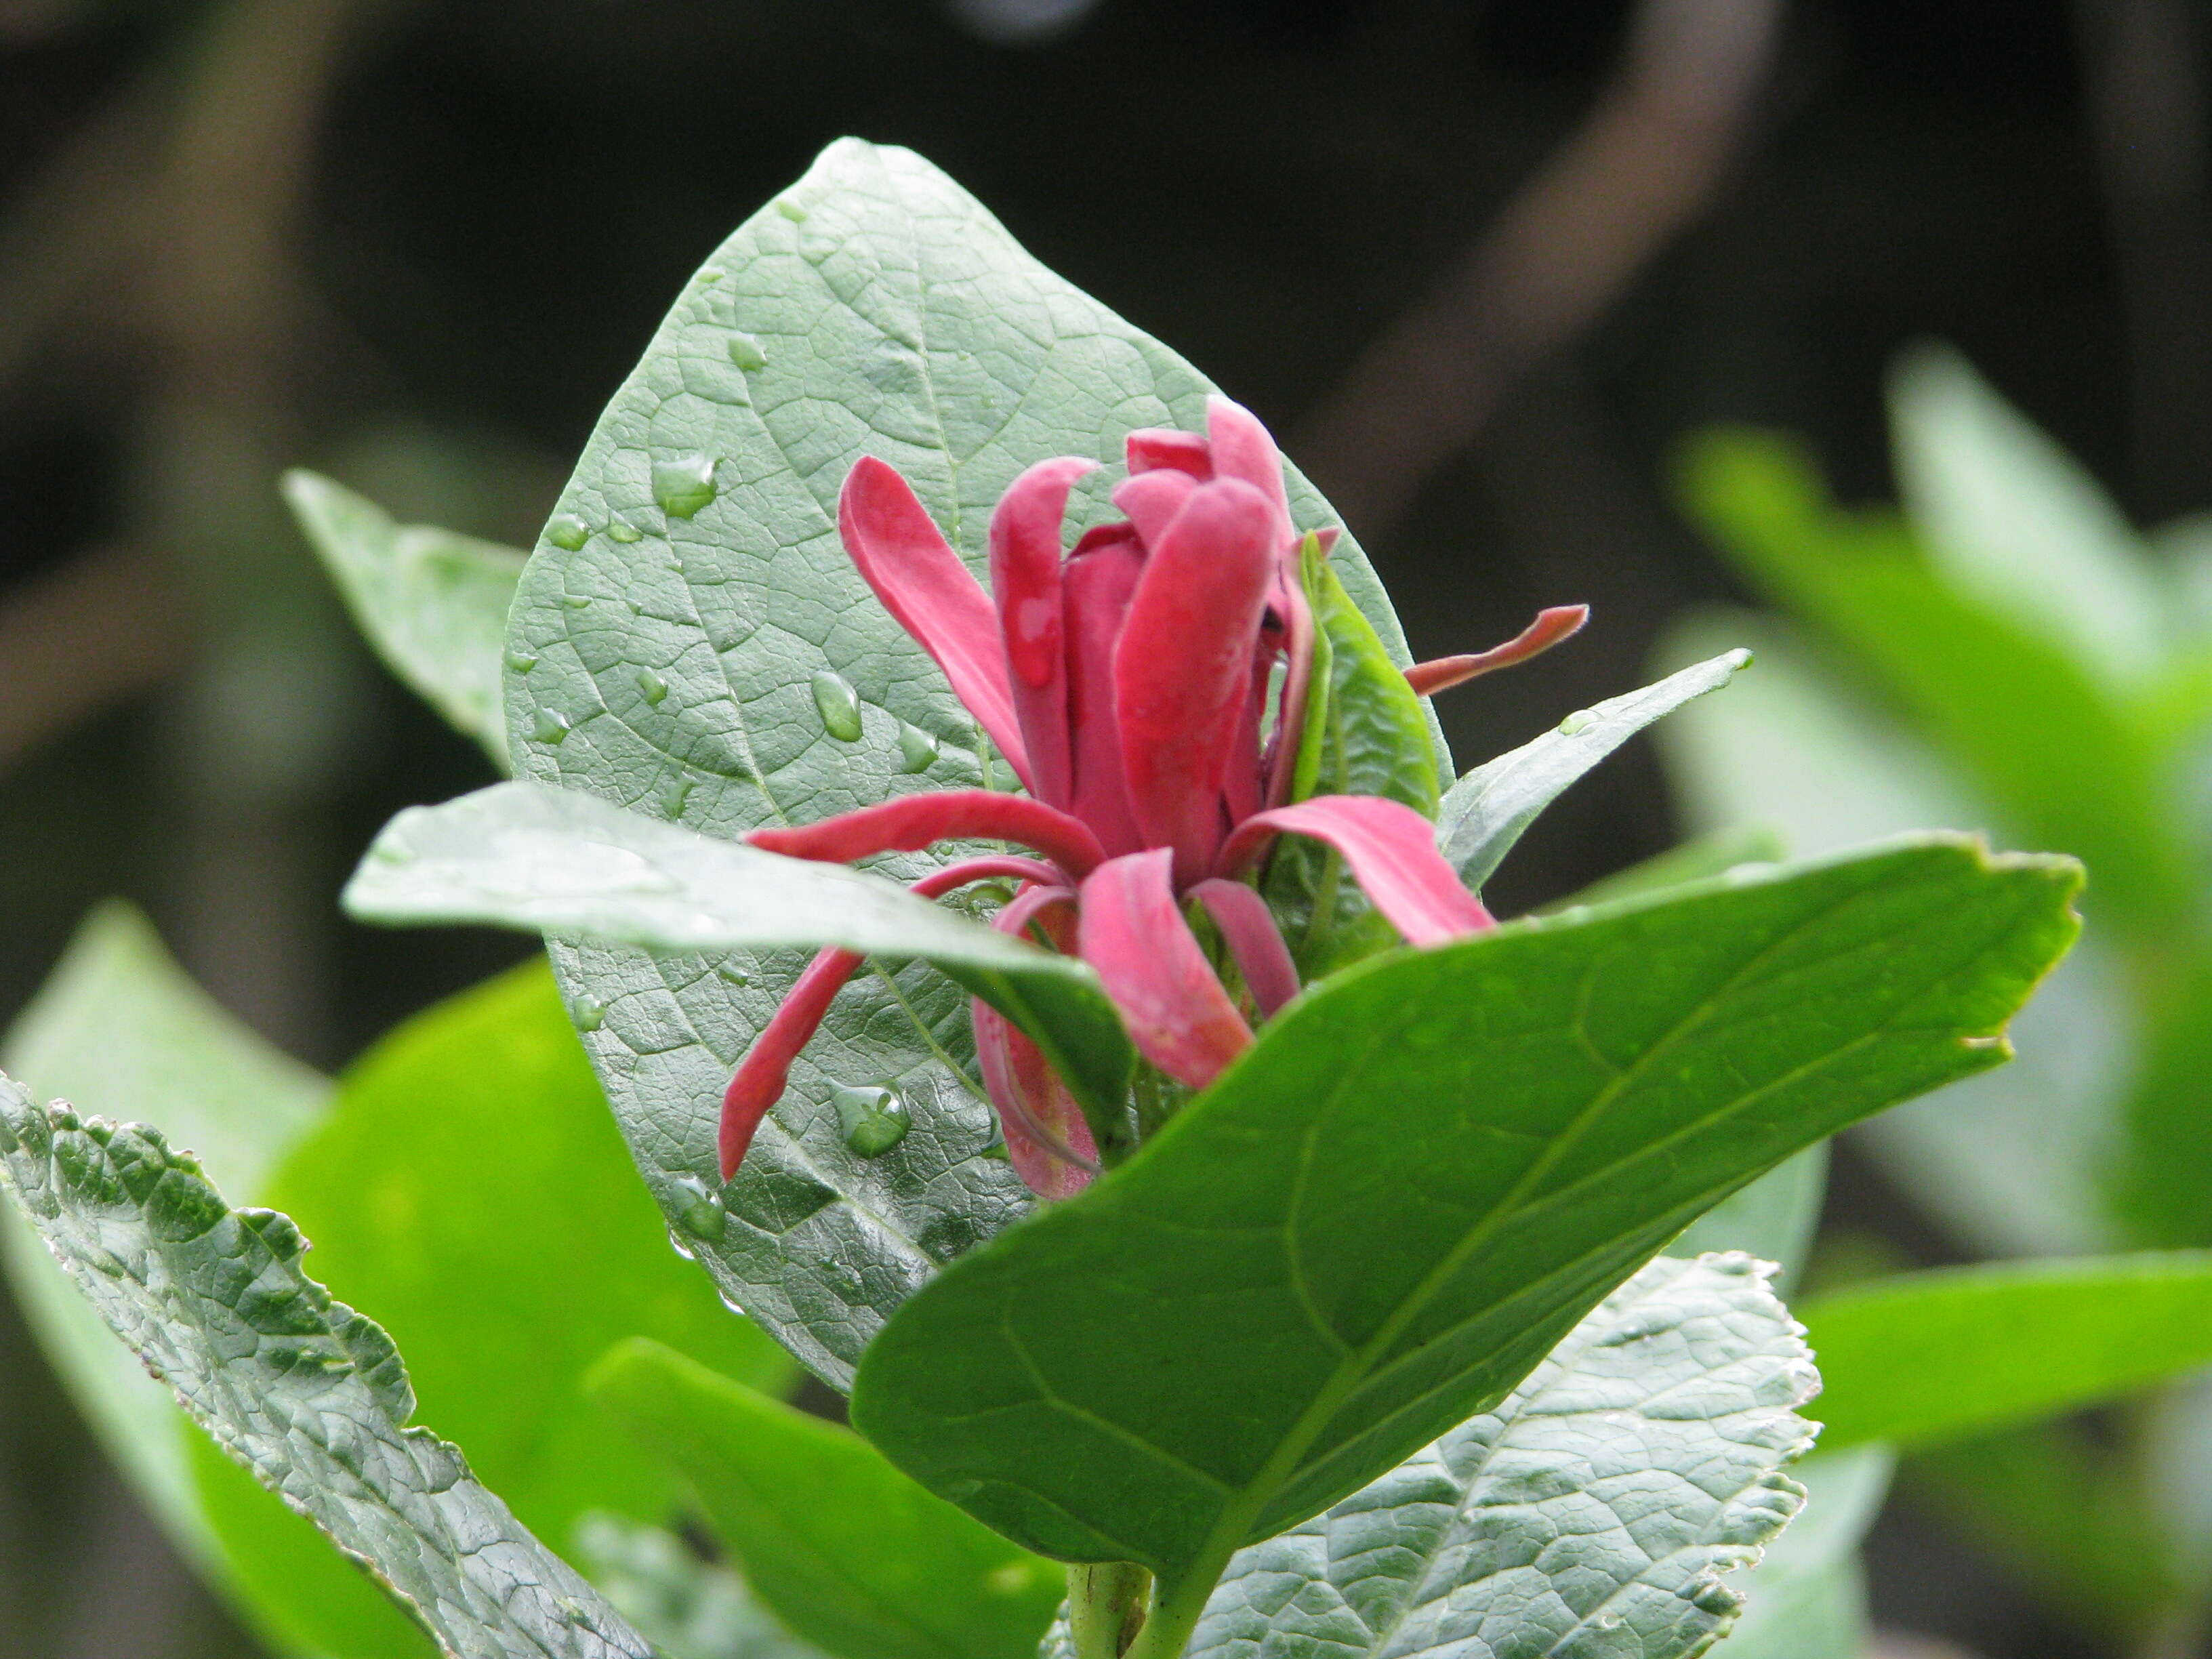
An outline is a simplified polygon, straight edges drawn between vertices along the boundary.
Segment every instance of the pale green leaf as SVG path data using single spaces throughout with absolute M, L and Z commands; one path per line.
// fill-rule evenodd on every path
M 1776 1293 L 1787 1296 L 1803 1267 L 1819 1223 L 1826 1188 L 1829 1154 L 1826 1142 L 1808 1148 L 1735 1193 L 1692 1223 L 1668 1249 L 1674 1255 L 1687 1256 L 1708 1252 L 1737 1250 L 1779 1265 Z
M 1289 1651 L 1365 1659 L 1591 1659 L 1631 1652 L 1644 1659 L 1688 1659 L 1729 1628 L 1741 1600 L 1723 1575 L 1750 1565 L 1799 1509 L 1802 1489 L 1779 1470 L 1811 1445 L 1812 1427 L 1793 1412 L 1819 1385 L 1798 1328 L 1746 1255 L 1656 1261 L 1585 1317 L 1506 1400 L 1452 1431 L 1380 1480 L 1285 1534 L 1239 1553 L 1211 1600 L 1191 1650 L 1200 1659 Z
M 8 1190 L 115 1333 L 169 1384 L 192 1418 L 390 1587 L 457 1659 L 650 1659 L 647 1645 L 572 1571 L 532 1538 L 470 1474 L 459 1451 L 426 1430 L 404 1428 L 414 1401 L 398 1352 L 375 1324 L 332 1299 L 299 1267 L 306 1243 L 287 1218 L 269 1211 L 231 1211 L 194 1162 L 145 1127 L 82 1121 L 59 1103 L 42 1112 L 12 1079 L 0 1078 L 0 1170 Z
M 956 548 L 980 574 L 991 507 L 1024 468 L 1059 453 L 1118 462 L 1122 436 L 1135 426 L 1202 427 L 1209 383 L 1186 362 L 1038 264 L 968 193 L 912 153 L 847 140 L 732 235 L 690 284 L 595 430 L 526 574 L 508 640 L 508 705 L 520 769 L 731 838 L 763 823 L 812 821 L 902 792 L 985 781 L 977 730 L 934 667 L 883 611 L 853 570 L 835 532 L 835 498 L 854 460 L 871 453 L 898 466 Z M 871 1334 L 915 1285 L 1028 1208 L 1027 1194 L 993 1148 L 993 1121 L 953 1070 L 969 1058 L 964 997 L 931 969 L 915 967 L 848 987 L 754 1147 L 726 1241 L 700 1253 L 703 1266 L 826 1380 L 842 1384 Z M 555 946 L 554 960 L 572 1003 L 605 1012 L 586 1042 L 649 1184 L 714 1179 L 715 1106 L 732 1064 L 768 1019 L 805 958 L 790 953 L 651 958 L 630 949 Z M 902 1156 L 871 1161 L 847 1147 L 830 1097 L 842 1085 L 896 1081 L 913 1113 Z M 1396 662 L 1409 660 L 1374 574 L 1348 537 L 1331 562 Z M 1293 475 L 1291 507 L 1302 529 L 1334 522 L 1316 491 Z M 1074 517 L 1097 523 L 1117 475 L 1109 466 L 1079 491 Z M 910 857 L 890 866 L 908 879 L 930 862 Z
M 516 550 L 432 526 L 398 525 L 377 505 L 313 472 L 295 469 L 283 479 L 286 499 L 368 640 L 395 675 L 485 750 L 502 774 L 509 770 L 501 655 L 509 614 L 526 556 Z
M 825 1659 L 820 1651 L 792 1636 L 759 1607 L 740 1578 L 728 1569 L 703 1561 L 676 1534 L 611 1515 L 593 1514 L 578 1524 L 574 1552 L 609 1601 L 648 1638 L 666 1659 Z
M 1479 890 L 1530 823 L 1558 796 L 1633 735 L 1693 699 L 1721 688 L 1752 661 L 1752 653 L 1736 648 L 1671 675 L 1662 681 L 1570 714 L 1555 729 L 1467 773 L 1444 795 L 1436 819 L 1438 846 L 1469 887 Z

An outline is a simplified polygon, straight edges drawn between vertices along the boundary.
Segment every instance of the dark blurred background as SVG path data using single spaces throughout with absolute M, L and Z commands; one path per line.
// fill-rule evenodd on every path
M 87 906 L 116 890 L 144 902 L 191 970 L 240 1014 L 311 1061 L 335 1066 L 398 1018 L 520 954 L 508 940 L 353 927 L 333 896 L 366 839 L 392 811 L 483 781 L 483 760 L 370 663 L 277 507 L 277 469 L 316 465 L 411 516 L 526 544 L 597 414 L 691 269 L 837 134 L 913 144 L 975 191 L 1042 259 L 1190 356 L 1267 421 L 1343 509 L 1395 591 L 1419 655 L 1492 644 L 1542 604 L 1589 599 L 1596 621 L 1572 647 L 1444 701 L 1463 765 L 1634 684 L 1667 617 L 1729 584 L 1668 505 L 1672 447 L 1701 422 L 1744 419 L 1808 432 L 1850 496 L 1888 494 L 1880 375 L 1894 349 L 1919 336 L 1948 337 L 2145 518 L 2212 506 L 2212 246 L 2205 209 L 2206 8 L 2192 0 L 0 0 L 0 1019 L 31 994 Z M 11 1312 L 0 1310 L 0 1655 L 249 1654 L 102 1464 Z M 1905 1510 L 1887 1521 L 1872 1552 L 1879 1618 L 2002 1658 L 2085 1652 Z M 1640 743 L 1565 799 L 1492 886 L 1503 911 L 1550 898 L 1667 845 L 1674 833 L 1655 761 Z M 1931 1260 L 1941 1251 L 1862 1167 L 1845 1160 L 1832 1202 Z

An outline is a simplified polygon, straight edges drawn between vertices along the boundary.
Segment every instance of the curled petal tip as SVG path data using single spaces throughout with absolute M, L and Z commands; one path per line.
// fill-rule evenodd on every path
M 1583 605 L 1545 608 L 1516 638 L 1481 653 L 1460 654 L 1418 664 L 1406 671 L 1406 678 L 1419 696 L 1431 696 L 1487 673 L 1526 661 L 1577 633 L 1589 619 L 1589 607 Z

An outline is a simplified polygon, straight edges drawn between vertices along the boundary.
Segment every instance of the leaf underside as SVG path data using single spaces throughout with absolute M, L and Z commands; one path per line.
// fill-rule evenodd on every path
M 521 1528 L 501 1502 L 474 1480 L 459 1450 L 422 1428 L 404 1428 L 414 1399 L 397 1351 L 377 1325 L 331 1298 L 298 1265 L 307 1244 L 288 1219 L 270 1211 L 232 1211 L 192 1161 L 143 1126 L 84 1121 L 59 1103 L 42 1112 L 14 1081 L 0 1076 L 0 1175 L 58 1259 L 113 1329 L 224 1449 L 394 1592 L 453 1659 L 650 1659 L 650 1649 L 582 1579 Z
M 848 140 L 732 237 L 696 277 L 599 425 L 523 579 L 508 636 L 507 714 L 518 769 L 725 837 L 766 823 L 811 821 L 911 790 L 1009 781 L 940 676 L 861 585 L 836 536 L 835 496 L 852 462 L 872 453 L 901 468 L 959 553 L 981 572 L 990 507 L 1021 469 L 1054 453 L 1118 459 L 1121 436 L 1138 425 L 1202 426 L 1208 382 L 1177 356 L 1032 260 L 970 196 L 912 154 Z M 963 993 L 932 969 L 867 975 L 843 993 L 730 1192 L 727 1232 L 698 1249 L 716 1283 L 834 1386 L 845 1386 L 863 1346 L 902 1299 L 945 1263 L 1025 1212 L 1029 1197 L 1001 1160 L 989 1112 L 959 1076 L 972 1062 Z M 586 1041 L 644 1176 L 673 1220 L 685 1203 L 679 1183 L 714 1181 L 716 1107 L 732 1069 L 805 962 L 793 951 L 654 957 L 632 948 L 556 945 L 552 955 L 567 995 L 591 1011 Z M 895 1151 L 872 1161 L 847 1148 L 830 1096 L 840 1085 L 881 1083 L 905 1094 L 914 1126 Z M 1331 562 L 1400 662 L 1404 644 L 1371 571 L 1347 538 Z M 1334 522 L 1318 494 L 1293 474 L 1292 512 L 1302 528 Z M 1085 524 L 1106 518 L 1110 471 L 1086 483 L 1071 516 Z M 887 859 L 887 872 L 911 879 L 930 859 Z

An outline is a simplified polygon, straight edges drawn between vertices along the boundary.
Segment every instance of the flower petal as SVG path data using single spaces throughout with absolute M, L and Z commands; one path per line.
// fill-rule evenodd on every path
M 1430 946 L 1492 927 L 1495 922 L 1436 848 L 1433 824 L 1412 807 L 1380 797 L 1325 795 L 1259 813 L 1241 825 L 1222 851 L 1218 867 L 1223 876 L 1233 875 L 1253 861 L 1276 832 L 1298 833 L 1325 842 L 1338 850 L 1370 901 L 1411 945 Z
M 722 1179 L 731 1179 L 741 1164 L 761 1121 L 785 1092 L 792 1064 L 821 1025 L 836 995 L 865 960 L 860 954 L 833 947 L 817 952 L 748 1050 L 726 1091 L 718 1137 Z M 989 855 L 954 863 L 911 884 L 910 891 L 924 898 L 937 898 L 971 882 L 996 878 L 1054 883 L 1058 872 L 1032 860 L 1005 855 Z
M 1109 997 L 1121 1011 L 1139 1051 L 1163 1072 L 1193 1088 L 1202 1088 L 1253 1042 L 1252 1033 L 1230 999 L 1184 920 L 1170 880 L 1170 850 L 1155 848 L 1102 864 L 1081 885 L 1078 926 L 1079 953 L 1098 974 Z
M 1073 793 L 1070 811 L 1096 834 L 1109 857 L 1140 849 L 1146 843 L 1131 811 L 1123 771 L 1114 684 L 1115 649 L 1143 568 L 1143 557 L 1129 526 L 1122 525 L 1123 536 L 1093 539 L 1097 532 L 1086 536 L 1068 563 L 1063 580 L 1068 655 L 1068 717 L 1073 742 Z
M 1095 1178 L 1097 1163 L 1095 1143 L 1078 1103 L 1033 1042 L 995 1009 L 979 999 L 971 1002 L 976 1054 L 985 1087 L 996 1109 L 1010 1162 L 1025 1184 L 1044 1199 L 1059 1200 L 1074 1196 Z
M 1112 503 L 1128 518 L 1142 541 L 1148 544 L 1160 538 L 1200 482 L 1180 470 L 1162 469 L 1133 475 L 1112 490 Z
M 959 699 L 1007 759 L 1026 787 L 1031 784 L 1027 756 L 1008 681 L 997 612 L 981 586 L 947 543 L 904 478 L 884 461 L 865 455 L 849 472 L 839 496 L 839 530 L 848 553 L 883 605 L 944 672 Z
M 1208 440 L 1214 477 L 1237 479 L 1251 485 L 1267 497 L 1273 509 L 1273 545 L 1279 551 L 1293 544 L 1294 537 L 1279 451 L 1263 424 L 1245 408 L 1217 393 L 1208 398 Z
M 1455 655 L 1414 665 L 1405 671 L 1406 678 L 1418 696 L 1428 696 L 1484 674 L 1524 662 L 1572 635 L 1584 625 L 1590 611 L 1587 605 L 1546 608 L 1516 638 L 1481 653 Z
M 1095 463 L 1080 458 L 1065 457 L 1038 463 L 1024 471 L 1005 492 L 993 514 L 989 530 L 991 583 L 1004 641 L 1012 700 L 1020 725 L 1034 794 L 1051 805 L 1066 807 L 1072 798 L 1072 767 L 1066 707 L 1066 655 L 1063 625 L 1061 526 L 1069 489 Z
M 1131 431 L 1125 441 L 1126 469 L 1133 476 L 1164 469 L 1180 471 L 1204 483 L 1215 475 L 1207 439 L 1197 434 L 1172 428 L 1142 428 Z
M 1211 878 L 1192 890 L 1191 896 L 1200 902 L 1230 946 L 1246 984 L 1263 1015 L 1270 1018 L 1297 994 L 1300 988 L 1295 964 L 1265 902 L 1255 890 L 1238 882 Z
M 764 850 L 815 861 L 848 863 L 887 851 L 919 851 L 941 841 L 982 839 L 1008 840 L 1036 848 L 1077 880 L 1103 861 L 1105 855 L 1092 831 L 1070 815 L 1034 799 L 987 789 L 920 793 L 799 827 L 769 827 L 751 831 L 744 840 Z
M 1186 884 L 1205 878 L 1225 830 L 1221 798 L 1225 766 L 1244 699 L 1249 696 L 1261 617 L 1275 572 L 1271 504 L 1250 484 L 1226 479 L 1200 486 L 1148 554 L 1115 651 L 1114 675 L 1119 741 L 1131 811 L 1148 844 L 1174 848 L 1177 882 Z

